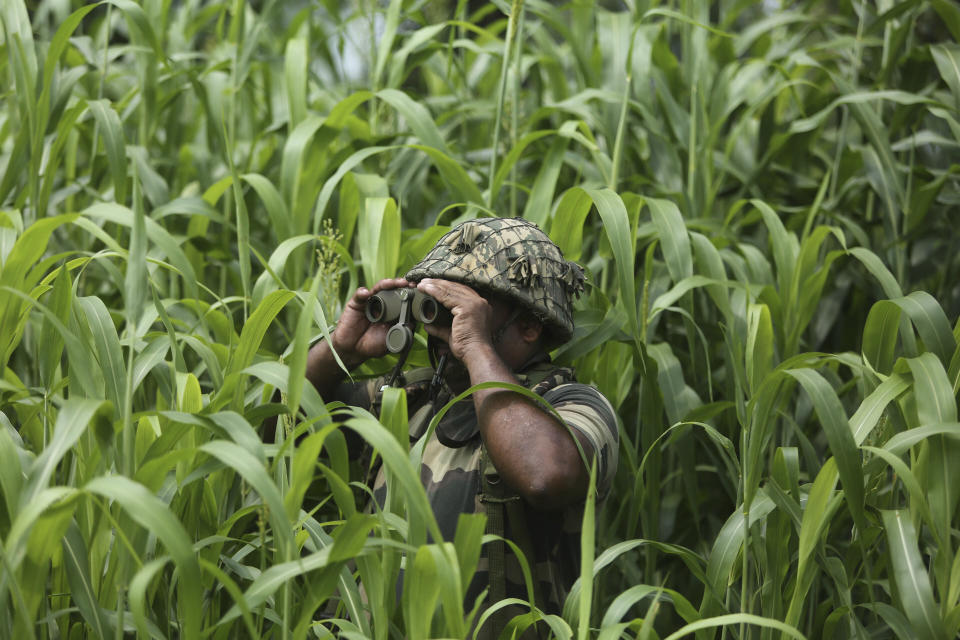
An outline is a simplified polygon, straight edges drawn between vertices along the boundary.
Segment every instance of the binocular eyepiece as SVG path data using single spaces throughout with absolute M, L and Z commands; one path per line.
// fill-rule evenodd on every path
M 386 346 L 391 353 L 398 353 L 408 348 L 412 344 L 413 333 L 408 325 L 417 322 L 425 324 L 448 324 L 453 320 L 450 312 L 431 296 L 412 288 L 400 288 L 381 291 L 368 299 L 365 310 L 366 317 L 372 323 L 397 323 L 388 330 L 386 338 Z

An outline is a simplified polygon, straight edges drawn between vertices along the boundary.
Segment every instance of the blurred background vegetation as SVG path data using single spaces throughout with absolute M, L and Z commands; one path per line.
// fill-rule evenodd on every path
M 948 0 L 514 2 L 108 0 L 5 0 L 0 51 L 0 366 L 0 637 L 323 637 L 464 637 L 478 616 L 459 601 L 481 543 L 482 521 L 464 519 L 455 545 L 427 542 L 433 527 L 404 437 L 403 398 L 391 398 L 381 424 L 360 412 L 325 404 L 303 380 L 306 348 L 330 327 L 355 286 L 404 272 L 452 223 L 481 215 L 523 216 L 539 224 L 589 275 L 573 341 L 553 354 L 610 397 L 622 422 L 620 467 L 611 499 L 595 514 L 588 508 L 584 574 L 562 615 L 546 619 L 556 637 L 954 638 L 960 628 L 958 339 L 960 242 L 960 8 Z M 358 431 L 384 457 L 395 498 L 386 513 L 364 514 L 363 470 L 344 460 L 343 431 Z M 279 413 L 281 427 L 270 442 L 260 442 L 261 423 Z M 399 602 L 393 588 L 403 556 L 408 584 Z M 387 369 L 385 361 L 365 365 L 362 376 Z

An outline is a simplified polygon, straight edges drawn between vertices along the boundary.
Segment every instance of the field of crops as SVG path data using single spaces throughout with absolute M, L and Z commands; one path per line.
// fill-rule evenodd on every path
M 960 7 L 950 0 L 848 0 L 415 1 L 3 0 L 0 60 L 0 638 L 464 638 L 482 614 L 461 602 L 485 538 L 482 516 L 463 517 L 454 540 L 441 541 L 406 438 L 405 398 L 388 393 L 382 418 L 324 401 L 304 378 L 307 348 L 328 332 L 355 287 L 406 271 L 454 222 L 483 215 L 522 216 L 537 223 L 588 273 L 574 339 L 553 354 L 611 399 L 621 423 L 620 464 L 610 499 L 599 509 L 586 505 L 583 570 L 563 612 L 540 622 L 558 638 L 849 638 L 950 639 L 960 633 L 960 349 Z M 346 431 L 358 432 L 381 456 L 391 491 L 386 510 L 369 512 L 364 469 L 346 456 Z M 393 364 L 388 358 L 364 365 L 360 375 L 381 373 Z M 262 425 L 275 415 L 280 426 L 267 438 Z M 410 360 L 426 361 L 422 338 Z

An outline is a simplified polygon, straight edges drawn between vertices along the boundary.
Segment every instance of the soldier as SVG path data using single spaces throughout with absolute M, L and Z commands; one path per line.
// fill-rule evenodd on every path
M 529 388 L 551 403 L 563 422 L 518 393 L 496 388 L 482 389 L 453 407 L 442 419 L 424 449 L 421 477 L 444 538 L 452 541 L 459 513 L 486 512 L 488 531 L 516 541 L 531 563 L 537 606 L 549 613 L 559 613 L 566 593 L 579 573 L 580 527 L 589 479 L 589 464 L 596 459 L 598 499 L 605 497 L 616 469 L 618 444 L 617 422 L 611 405 L 595 388 L 575 382 L 573 370 L 551 363 L 548 350 L 569 340 L 573 330 L 572 297 L 583 289 L 583 269 L 563 257 L 558 247 L 534 224 L 518 219 L 473 219 L 451 230 L 405 277 L 380 281 L 370 289 L 359 288 L 348 303 L 330 340 L 348 369 L 357 367 L 367 359 L 386 355 L 386 323 L 371 323 L 365 315 L 366 302 L 379 291 L 410 287 L 432 296 L 451 313 L 448 323 L 425 324 L 433 369 L 407 371 L 398 382 L 407 389 L 411 441 L 421 437 L 435 412 L 467 387 L 485 382 L 509 382 Z M 310 351 L 307 374 L 326 401 L 338 399 L 352 405 L 377 408 L 382 379 L 349 385 L 325 341 Z M 518 562 L 501 544 L 487 544 L 465 602 L 468 611 L 484 588 L 489 588 L 487 605 L 506 597 L 527 598 Z M 486 625 L 496 635 L 506 620 L 502 615 Z M 382 502 L 384 495 L 382 472 L 374 487 L 374 495 Z

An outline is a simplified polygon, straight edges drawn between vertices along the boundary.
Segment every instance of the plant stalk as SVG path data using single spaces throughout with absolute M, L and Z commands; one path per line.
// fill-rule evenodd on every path
M 523 9 L 523 0 L 513 0 L 508 21 L 507 35 L 504 44 L 503 56 L 496 109 L 488 175 L 488 192 L 487 207 L 493 209 L 496 196 L 493 192 L 493 183 L 496 171 L 496 167 L 501 124 L 503 114 L 509 68 L 511 59 L 512 45 L 517 28 L 518 20 L 520 13 Z

